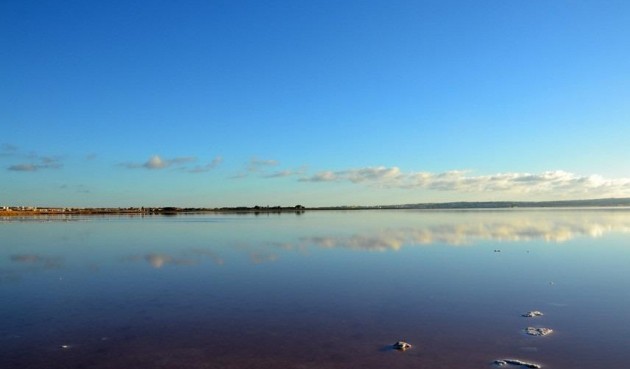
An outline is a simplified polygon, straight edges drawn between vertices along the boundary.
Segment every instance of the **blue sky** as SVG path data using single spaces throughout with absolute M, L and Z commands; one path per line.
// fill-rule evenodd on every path
M 557 1 L 515 0 L 483 1 L 108 1 L 102 2 L 5 0 L 0 7 L 0 205 L 73 206 L 110 206 L 365 205 L 469 200 L 539 200 L 630 196 L 630 1 Z

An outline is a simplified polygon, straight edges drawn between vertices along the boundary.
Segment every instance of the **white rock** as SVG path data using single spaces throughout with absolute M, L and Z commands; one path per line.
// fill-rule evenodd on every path
M 494 364 L 498 366 L 504 366 L 508 365 L 521 366 L 527 368 L 535 369 L 539 369 L 543 367 L 542 366 L 538 364 L 523 361 L 515 359 L 499 359 L 501 360 L 496 360 L 495 359 Z
M 525 331 L 528 335 L 539 336 L 545 336 L 552 333 L 553 331 L 552 329 L 548 328 L 526 327 Z
M 542 312 L 538 311 L 530 311 L 521 315 L 524 317 L 537 317 L 545 315 Z
M 403 341 L 398 341 L 393 345 L 394 349 L 404 351 L 412 347 L 410 344 Z

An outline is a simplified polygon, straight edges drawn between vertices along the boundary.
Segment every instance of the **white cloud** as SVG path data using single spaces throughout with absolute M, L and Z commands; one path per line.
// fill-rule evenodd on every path
M 147 161 L 142 166 L 148 169 L 162 169 L 167 167 L 168 166 L 167 161 L 165 161 L 160 157 L 156 155 L 152 157 Z
M 561 170 L 544 172 L 537 174 L 512 172 L 489 175 L 471 175 L 469 171 L 449 171 L 440 173 L 422 172 L 403 172 L 397 167 L 367 167 L 338 171 L 325 171 L 319 172 L 309 177 L 299 178 L 303 182 L 348 182 L 376 187 L 389 188 L 404 188 L 411 189 L 416 188 L 432 190 L 469 193 L 492 192 L 507 192 L 519 194 L 542 194 L 561 193 L 565 195 L 623 196 L 630 196 L 630 178 L 610 179 L 604 178 L 598 175 L 582 176 Z
M 121 165 L 129 169 L 136 169 L 143 168 L 153 170 L 164 169 L 173 166 L 186 164 L 198 160 L 194 157 L 179 157 L 168 159 L 163 158 L 158 155 L 154 155 L 145 162 L 143 163 L 122 163 Z
M 354 183 L 358 183 L 368 181 L 380 181 L 384 182 L 393 181 L 400 179 L 401 173 L 398 167 L 394 167 L 390 168 L 380 167 L 371 167 L 369 168 L 363 168 L 348 172 L 347 176 L 350 181 Z
M 299 178 L 301 182 L 334 182 L 349 181 L 353 183 L 364 183 L 379 186 L 388 186 L 393 185 L 395 186 L 403 180 L 406 175 L 402 173 L 398 167 L 393 167 L 389 168 L 380 166 L 382 167 L 370 167 L 338 171 L 325 171 L 319 172 L 310 177 Z

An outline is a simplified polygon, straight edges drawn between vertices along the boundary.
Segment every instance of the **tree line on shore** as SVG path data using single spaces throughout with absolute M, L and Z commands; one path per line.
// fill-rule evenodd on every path
M 348 206 L 306 207 L 302 205 L 288 206 L 259 206 L 261 205 L 212 208 L 192 207 L 142 207 L 110 208 L 105 207 L 93 208 L 47 207 L 11 206 L 0 206 L 0 216 L 24 215 L 85 214 L 167 214 L 213 212 L 261 213 L 296 212 L 303 212 L 307 210 L 359 210 L 382 209 L 423 209 L 428 210 L 437 209 L 494 209 L 517 208 L 560 208 L 565 207 L 569 208 L 588 207 L 630 207 L 630 198 L 606 198 L 604 199 L 570 200 L 550 201 L 501 201 L 467 202 L 425 203 L 373 206 Z

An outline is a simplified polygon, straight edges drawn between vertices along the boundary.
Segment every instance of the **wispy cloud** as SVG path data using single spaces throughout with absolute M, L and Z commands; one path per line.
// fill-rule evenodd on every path
M 220 156 L 216 156 L 210 163 L 203 165 L 198 165 L 188 169 L 186 171 L 190 173 L 200 173 L 207 172 L 214 169 L 223 162 L 223 158 Z
M 39 170 L 48 169 L 60 169 L 63 165 L 60 159 L 55 157 L 30 155 L 33 161 L 26 163 L 21 163 L 8 166 L 6 170 L 21 172 L 34 172 Z
M 379 184 L 394 183 L 403 179 L 405 175 L 401 173 L 400 169 L 396 167 L 387 168 L 385 167 L 365 167 L 367 168 L 362 168 L 339 171 L 322 171 L 310 177 L 301 178 L 300 181 L 311 182 L 332 182 L 349 181 L 353 183 L 361 183 L 366 182 L 374 184 Z
M 368 167 L 338 171 L 322 171 L 308 177 L 302 177 L 298 181 L 307 182 L 348 182 L 383 188 L 417 188 L 430 190 L 474 193 L 487 192 L 503 192 L 535 194 L 554 193 L 572 194 L 625 196 L 630 195 L 630 178 L 608 179 L 597 175 L 583 176 L 561 170 L 544 172 L 536 174 L 512 172 L 489 175 L 471 175 L 469 171 L 450 171 L 438 173 L 424 172 L 403 172 L 397 167 Z
M 4 143 L 0 145 L 0 156 L 11 156 L 17 153 L 18 151 L 18 147 L 14 145 L 6 143 Z
M 247 171 L 250 173 L 255 173 L 270 167 L 274 167 L 278 165 L 278 161 L 274 160 L 270 160 L 260 159 L 253 157 L 255 158 L 251 158 L 247 166 Z
M 181 165 L 197 161 L 196 157 L 177 157 L 169 159 L 160 157 L 159 155 L 154 155 L 145 162 L 143 163 L 137 163 L 129 162 L 120 164 L 120 165 L 129 169 L 143 169 L 156 170 L 168 168 L 174 166 Z
M 31 172 L 38 170 L 37 166 L 33 164 L 15 164 L 17 165 L 12 165 L 7 168 L 8 170 L 12 171 Z
M 81 184 L 77 185 L 74 185 L 62 184 L 58 186 L 59 189 L 66 190 L 73 190 L 77 193 L 87 194 L 91 192 L 89 188 L 86 186 Z
M 279 162 L 275 160 L 267 159 L 260 159 L 253 156 L 245 166 L 245 170 L 230 177 L 235 179 L 248 177 L 249 175 L 256 174 L 260 175 L 264 177 L 270 174 L 267 171 L 271 168 L 278 166 Z
M 291 169 L 281 170 L 270 173 L 264 174 L 263 177 L 266 178 L 281 178 L 295 176 L 303 175 L 306 171 L 306 167 L 301 167 L 297 169 Z
M 5 159 L 18 162 L 7 166 L 6 169 L 10 171 L 21 172 L 34 172 L 47 169 L 60 169 L 63 165 L 61 158 L 57 156 L 41 155 L 35 152 L 26 152 L 14 145 L 7 143 L 0 144 L 0 158 L 5 158 Z

